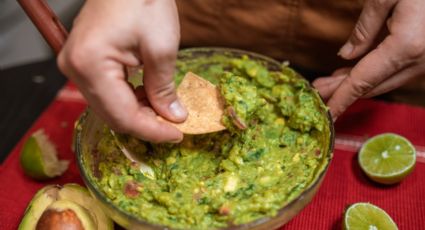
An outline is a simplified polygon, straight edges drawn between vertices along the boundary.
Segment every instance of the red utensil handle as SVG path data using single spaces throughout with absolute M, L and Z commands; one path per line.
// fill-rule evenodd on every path
M 57 55 L 65 43 L 68 33 L 63 25 L 55 14 L 47 4 L 44 0 L 18 0 L 18 2 L 35 25 L 44 38 L 54 51 Z

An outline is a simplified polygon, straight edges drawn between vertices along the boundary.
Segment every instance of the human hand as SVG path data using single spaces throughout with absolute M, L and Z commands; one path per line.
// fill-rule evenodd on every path
M 412 78 L 425 74 L 425 1 L 421 0 L 366 0 L 363 10 L 350 38 L 340 51 L 339 55 L 346 59 L 353 59 L 363 56 L 354 67 L 338 69 L 331 77 L 317 79 L 313 84 L 324 98 L 329 99 L 327 103 L 335 120 L 340 115 L 358 98 L 375 96 L 387 92 L 400 86 Z M 379 34 L 384 31 L 387 29 L 384 39 L 379 40 Z
M 58 58 L 58 63 L 61 71 L 75 83 L 88 101 L 94 112 L 116 131 L 130 134 L 141 139 L 156 142 L 180 142 L 184 135 L 172 125 L 157 120 L 156 113 L 173 122 L 183 122 L 187 116 L 187 112 L 177 99 L 173 77 L 174 68 L 180 37 L 180 33 L 177 10 L 174 1 L 166 0 L 128 0 L 124 2 L 120 0 L 87 0 L 75 22 L 69 37 Z M 125 66 L 134 66 L 144 64 L 144 86 L 134 91 L 126 81 Z

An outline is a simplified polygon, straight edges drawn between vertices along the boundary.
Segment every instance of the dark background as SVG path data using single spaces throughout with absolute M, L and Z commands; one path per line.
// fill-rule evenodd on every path
M 56 61 L 52 58 L 51 60 L 0 70 L 0 152 L 0 164 L 7 156 L 7 155 L 30 127 L 35 120 L 39 115 L 49 104 L 54 98 L 57 92 L 65 83 L 66 79 L 59 71 L 56 65 Z

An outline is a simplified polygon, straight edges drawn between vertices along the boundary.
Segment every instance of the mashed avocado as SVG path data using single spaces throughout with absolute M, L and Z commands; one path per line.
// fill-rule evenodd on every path
M 226 111 L 223 121 L 228 129 L 221 132 L 204 135 L 188 136 L 179 144 L 152 144 L 127 137 L 134 151 L 138 152 L 152 167 L 156 175 L 156 180 L 147 178 L 121 154 L 107 128 L 94 151 L 96 156 L 96 166 L 92 172 L 93 181 L 101 192 L 124 211 L 154 224 L 179 229 L 211 229 L 250 222 L 263 217 L 274 216 L 282 207 L 301 194 L 316 179 L 328 160 L 327 154 L 329 150 L 329 125 L 326 114 L 326 109 L 322 104 L 316 92 L 290 68 L 284 67 L 277 71 L 269 71 L 260 61 L 252 60 L 245 56 L 238 58 L 232 58 L 222 55 L 215 55 L 208 58 L 201 58 L 177 63 L 176 80 L 178 84 L 186 72 L 191 71 L 205 78 L 218 86 L 225 101 Z

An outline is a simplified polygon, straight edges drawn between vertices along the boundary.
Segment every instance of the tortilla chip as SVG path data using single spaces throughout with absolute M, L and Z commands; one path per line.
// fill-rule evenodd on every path
M 185 122 L 181 123 L 170 123 L 176 127 L 182 132 L 186 134 L 202 134 L 220 131 L 227 128 L 221 123 L 224 107 L 224 103 L 216 86 L 204 79 L 191 72 L 188 72 L 177 89 L 177 94 L 181 103 L 184 105 L 188 112 L 188 116 Z

